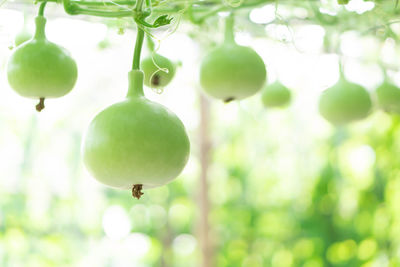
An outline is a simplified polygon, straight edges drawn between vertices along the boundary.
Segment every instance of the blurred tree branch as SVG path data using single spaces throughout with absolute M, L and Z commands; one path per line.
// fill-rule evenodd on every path
M 199 221 L 200 238 L 202 257 L 202 267 L 209 267 L 213 266 L 213 259 L 212 246 L 210 238 L 209 215 L 210 206 L 209 208 L 208 185 L 208 172 L 210 160 L 211 147 L 211 143 L 209 131 L 210 126 L 209 123 L 211 118 L 210 113 L 210 105 L 208 99 L 204 95 L 200 95 L 200 123 L 198 133 L 199 133 L 200 147 L 200 161 L 201 169 L 200 176 L 199 199 L 200 210 Z

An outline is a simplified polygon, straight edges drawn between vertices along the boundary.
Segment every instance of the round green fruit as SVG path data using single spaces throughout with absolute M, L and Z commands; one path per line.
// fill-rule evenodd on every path
M 143 72 L 134 70 L 130 72 L 130 86 L 128 96 L 126 100 L 111 106 L 102 111 L 94 118 L 89 127 L 83 142 L 83 160 L 88 169 L 97 180 L 111 187 L 123 189 L 131 189 L 135 197 L 140 198 L 140 189 L 152 188 L 166 184 L 178 176 L 186 164 L 189 156 L 190 144 L 184 126 L 177 116 L 161 105 L 147 100 L 143 95 Z
M 16 46 L 18 46 L 28 41 L 32 38 L 32 36 L 29 32 L 24 29 L 22 31 L 17 34 L 14 40 L 15 47 Z
M 36 19 L 36 32 L 34 37 L 29 41 L 24 43 L 15 50 L 10 58 L 7 71 L 9 84 L 20 95 L 26 97 L 43 99 L 60 97 L 70 92 L 73 88 L 77 79 L 77 67 L 75 62 L 67 51 L 63 48 L 47 40 L 45 34 L 45 27 L 46 19 L 39 15 Z
M 333 124 L 337 125 L 341 125 L 367 117 L 370 113 L 372 106 L 372 102 L 369 94 L 367 90 L 361 86 L 347 81 L 343 78 L 339 78 L 341 79 L 332 87 L 324 91 L 320 97 L 319 106 L 320 114 L 327 120 Z
M 266 107 L 270 108 L 279 107 L 283 107 L 287 106 L 290 102 L 291 98 L 291 93 L 289 89 L 280 83 L 281 82 L 276 81 L 276 82 L 264 88 L 262 92 L 262 97 L 261 97 L 263 105 Z
M 226 42 L 212 51 L 206 56 L 202 62 L 200 72 L 200 83 L 205 92 L 214 97 L 222 100 L 226 102 L 243 99 L 253 95 L 259 91 L 263 86 L 266 80 L 266 67 L 261 57 L 251 48 L 237 45 L 233 42 Z
M 154 88 L 162 88 L 166 86 L 170 83 L 173 78 L 175 74 L 175 64 L 165 57 L 161 55 L 154 53 L 153 55 L 146 58 L 141 62 L 141 68 L 144 73 L 144 84 L 149 87 Z
M 378 102 L 380 107 L 387 112 L 392 113 L 400 113 L 400 88 L 399 88 L 393 84 L 387 81 L 383 81 L 385 82 L 377 88 L 376 91 Z

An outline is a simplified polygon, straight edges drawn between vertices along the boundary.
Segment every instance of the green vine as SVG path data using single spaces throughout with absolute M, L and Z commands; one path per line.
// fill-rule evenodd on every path
M 140 61 L 142 46 L 143 48 L 144 34 L 143 25 L 141 25 L 138 21 L 144 22 L 144 18 L 151 14 L 144 14 L 142 13 L 143 7 L 143 0 L 138 0 L 135 7 L 135 10 L 137 17 L 135 17 L 135 20 L 137 24 L 137 35 L 134 53 L 134 55 L 132 67 L 133 70 L 139 70 L 140 68 Z
M 272 2 L 274 0 L 256 0 L 238 1 L 238 3 L 232 4 L 231 1 L 200 1 L 196 0 L 190 1 L 179 1 L 175 2 L 167 1 L 155 1 L 145 0 L 147 8 L 139 13 L 144 14 L 148 14 L 151 12 L 155 14 L 163 14 L 152 24 L 142 25 L 147 27 L 154 28 L 167 25 L 170 21 L 167 17 L 167 14 L 175 14 L 179 13 L 183 10 L 188 9 L 188 13 L 192 22 L 196 24 L 202 23 L 208 18 L 222 11 L 228 11 L 234 9 L 249 8 Z M 62 3 L 67 14 L 74 15 L 85 15 L 112 18 L 119 18 L 135 16 L 136 11 L 135 7 L 139 1 L 120 0 L 112 1 L 93 1 L 71 0 L 36 0 L 40 3 L 47 2 Z M 212 8 L 210 8 L 210 4 L 212 4 Z
M 139 70 L 140 68 L 140 62 L 141 52 L 143 44 L 144 36 L 144 32 L 142 28 L 138 25 L 136 41 L 134 53 L 134 55 L 132 67 L 133 70 Z
M 44 16 L 44 10 L 46 6 L 47 2 L 46 0 L 44 3 L 43 1 L 40 5 L 38 13 L 38 16 Z

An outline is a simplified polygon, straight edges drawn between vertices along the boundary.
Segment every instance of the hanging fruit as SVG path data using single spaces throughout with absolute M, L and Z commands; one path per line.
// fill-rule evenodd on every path
M 263 105 L 268 108 L 283 107 L 285 107 L 290 103 L 291 99 L 291 94 L 290 90 L 278 81 L 276 81 L 276 82 L 272 84 L 267 86 L 262 90 L 262 94 L 261 97 Z
M 336 125 L 342 125 L 347 123 L 365 118 L 371 113 L 372 103 L 369 93 L 364 87 L 347 81 L 341 71 L 341 75 L 338 82 L 333 87 L 329 88 L 322 93 L 319 103 L 319 110 L 321 115 L 328 121 Z
M 144 84 L 151 88 L 162 88 L 168 85 L 174 77 L 175 73 L 176 66 L 172 61 L 165 57 L 157 53 L 153 53 L 153 54 L 144 59 L 141 63 L 141 68 L 144 73 Z
M 376 90 L 377 98 L 379 106 L 385 111 L 391 113 L 396 113 L 400 114 L 400 88 L 395 85 L 387 80 L 386 78 L 385 80 Z
M 77 67 L 75 62 L 72 58 L 67 50 L 47 40 L 45 33 L 45 28 L 46 20 L 43 16 L 43 10 L 44 6 L 42 3 L 40 15 L 35 18 L 36 30 L 34 37 L 21 45 L 14 51 L 9 60 L 7 70 L 9 84 L 19 95 L 26 97 L 40 99 L 39 103 L 36 107 L 39 112 L 44 108 L 44 98 L 55 98 L 63 96 L 72 90 L 77 80 Z
M 252 48 L 238 45 L 235 43 L 233 29 L 234 23 L 232 14 L 226 20 L 226 30 L 224 43 L 213 50 L 203 59 L 200 70 L 200 82 L 204 91 L 211 96 L 222 100 L 226 102 L 243 99 L 253 95 L 260 90 L 266 81 L 266 68 L 262 59 Z
M 83 159 L 86 166 L 95 178 L 102 183 L 111 187 L 122 189 L 131 189 L 133 197 L 140 199 L 142 190 L 161 186 L 175 179 L 183 169 L 188 160 L 190 149 L 190 142 L 184 126 L 178 117 L 166 108 L 159 104 L 146 99 L 143 92 L 144 74 L 140 69 L 140 58 L 144 35 L 143 27 L 138 24 L 136 44 L 132 70 L 129 74 L 129 90 L 125 101 L 114 104 L 97 114 L 90 124 L 83 143 Z M 142 11 L 143 1 L 138 0 L 136 7 L 137 15 L 142 18 Z
M 27 30 L 26 24 L 27 20 L 25 15 L 24 19 L 24 23 L 23 27 L 15 37 L 14 40 L 14 46 L 16 47 L 29 40 L 32 38 L 32 34 Z
M 189 156 L 190 144 L 183 124 L 176 115 L 161 105 L 146 99 L 143 94 L 143 72 L 138 70 L 132 70 L 129 75 L 129 92 L 126 100 L 108 107 L 97 115 L 91 123 L 84 139 L 83 146 L 83 159 L 87 167 L 96 179 L 109 186 L 121 189 L 131 189 L 134 197 L 140 198 L 142 189 L 146 189 L 161 186 L 171 181 L 178 176 L 186 164 Z

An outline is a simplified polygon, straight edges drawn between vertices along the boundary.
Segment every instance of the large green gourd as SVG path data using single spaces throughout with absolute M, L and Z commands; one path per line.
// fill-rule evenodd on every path
M 161 105 L 146 99 L 143 94 L 143 72 L 139 70 L 132 70 L 129 75 L 130 86 L 128 95 L 126 100 L 115 104 L 102 111 L 94 118 L 89 127 L 83 142 L 83 156 L 84 162 L 89 170 L 97 180 L 111 187 L 123 189 L 132 189 L 134 196 L 139 198 L 141 189 L 151 188 L 163 185 L 171 181 L 178 176 L 186 164 L 189 156 L 190 145 L 188 137 L 183 124 L 176 115 Z

